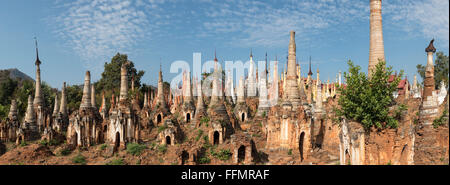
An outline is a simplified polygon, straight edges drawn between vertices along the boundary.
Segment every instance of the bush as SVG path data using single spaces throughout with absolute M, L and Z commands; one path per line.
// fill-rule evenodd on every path
M 214 152 L 211 153 L 214 157 L 220 160 L 225 161 L 229 160 L 231 158 L 232 152 L 231 154 L 230 150 L 226 149 L 225 151 L 225 149 L 221 149 L 220 151 L 216 153 Z
M 209 161 L 211 161 L 209 157 L 205 156 L 200 158 L 199 158 L 198 162 L 201 164 L 207 164 L 211 162 Z
M 158 129 L 158 133 L 159 133 L 165 130 L 167 127 L 166 125 L 161 125 L 163 126 L 159 126 Z
M 200 126 L 204 123 L 208 123 L 210 120 L 210 118 L 206 116 L 204 117 L 202 117 L 200 121 Z
M 408 109 L 407 105 L 403 104 L 400 104 L 394 112 L 394 118 L 398 120 L 401 120 L 403 111 L 407 111 Z
M 197 141 L 200 139 L 203 134 L 203 130 L 200 129 L 199 131 L 198 129 L 198 133 L 195 139 Z
M 59 152 L 61 156 L 66 156 L 70 154 L 71 152 L 72 151 L 67 148 L 63 148 L 63 150 L 62 148 L 60 152 Z
M 27 146 L 29 144 L 25 141 L 22 141 L 20 144 L 21 147 Z
M 105 150 L 106 149 L 108 145 L 107 144 L 104 144 L 100 145 L 99 149 L 101 150 Z
M 288 155 L 292 155 L 292 149 L 289 149 L 288 151 Z
M 167 145 L 159 145 L 158 147 L 158 151 L 161 153 L 165 153 L 167 150 Z
M 343 118 L 356 121 L 362 124 L 365 130 L 368 131 L 370 127 L 375 126 L 378 128 L 382 128 L 388 126 L 392 128 L 396 128 L 399 122 L 389 115 L 389 107 L 394 103 L 393 92 L 396 90 L 401 78 L 403 75 L 403 71 L 401 71 L 399 76 L 396 76 L 393 82 L 388 83 L 389 77 L 392 73 L 392 67 L 384 68 L 385 62 L 381 60 L 377 65 L 375 71 L 374 70 L 370 79 L 362 72 L 360 72 L 361 68 L 360 66 L 354 66 L 353 61 L 348 61 L 349 69 L 349 73 L 343 73 L 347 83 L 346 88 L 338 87 L 338 91 L 341 95 L 338 101 L 339 107 L 335 109 L 337 118 L 336 121 L 341 121 Z
M 131 144 L 127 144 L 127 152 L 133 155 L 137 156 L 141 154 L 143 150 L 147 148 L 145 145 L 141 145 L 137 143 L 129 143 Z
M 433 121 L 433 127 L 436 128 L 437 128 L 442 125 L 447 121 L 447 116 L 446 118 L 447 112 L 449 110 L 445 109 L 444 110 L 441 116 L 438 118 L 434 120 Z
M 76 164 L 82 164 L 82 165 L 86 164 L 86 160 L 85 157 L 80 154 L 78 154 L 78 155 L 73 158 L 72 157 L 72 162 Z
M 122 158 L 117 158 L 119 159 L 114 159 L 107 163 L 105 164 L 108 165 L 125 165 L 125 163 Z

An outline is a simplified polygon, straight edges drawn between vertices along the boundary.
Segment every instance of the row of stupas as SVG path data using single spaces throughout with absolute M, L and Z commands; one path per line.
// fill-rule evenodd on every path
M 62 83 L 61 96 L 56 96 L 52 114 L 48 105 L 44 105 L 40 79 L 40 62 L 36 42 L 36 68 L 35 97 L 29 96 L 24 120 L 18 120 L 17 111 L 17 102 L 12 99 L 9 117 L 0 124 L 0 139 L 14 141 L 18 144 L 24 141 L 43 139 L 49 140 L 63 138 L 71 147 L 87 147 L 101 143 L 108 143 L 112 152 L 125 148 L 128 143 L 138 143 L 150 140 L 151 129 L 158 128 L 157 142 L 171 146 L 178 144 L 193 156 L 199 153 L 200 149 L 193 147 L 191 143 L 183 143 L 184 135 L 191 129 L 203 128 L 207 130 L 208 143 L 220 145 L 229 141 L 234 147 L 233 151 L 237 163 L 240 153 L 244 153 L 246 162 L 251 162 L 254 147 L 253 138 L 244 132 L 257 122 L 262 123 L 260 128 L 266 139 L 265 150 L 297 150 L 302 160 L 307 158 L 313 149 L 322 148 L 329 143 L 337 142 L 340 154 L 341 164 L 346 164 L 349 160 L 353 164 L 364 164 L 363 149 L 357 147 L 365 137 L 350 137 L 351 133 L 358 135 L 364 133 L 352 131 L 345 121 L 340 129 L 329 125 L 328 115 L 333 112 L 328 103 L 339 99 L 338 86 L 345 86 L 341 72 L 337 73 L 336 81 L 323 83 L 318 69 L 314 80 L 310 62 L 308 76 L 302 78 L 300 66 L 297 62 L 295 32 L 291 30 L 289 43 L 286 70 L 279 75 L 277 57 L 270 76 L 267 66 L 267 53 L 266 57 L 266 66 L 262 73 L 257 70 L 253 61 L 253 52 L 250 53 L 250 64 L 248 76 L 239 78 L 235 88 L 231 74 L 223 80 L 222 69 L 215 54 L 214 61 L 214 71 L 201 79 L 195 78 L 191 79 L 191 72 L 183 71 L 181 93 L 165 86 L 160 66 L 156 95 L 154 91 L 145 92 L 143 101 L 134 95 L 134 79 L 131 83 L 131 92 L 128 83 L 128 63 L 122 64 L 120 71 L 120 92 L 118 96 L 111 94 L 110 106 L 107 110 L 105 94 L 103 94 L 100 108 L 96 107 L 94 86 L 91 82 L 90 72 L 86 71 L 80 109 L 70 112 L 67 109 L 67 95 L 65 91 L 66 83 Z M 420 120 L 423 125 L 430 125 L 438 115 L 438 107 L 449 97 L 444 83 L 436 91 L 434 82 L 433 55 L 436 50 L 432 41 L 426 49 L 428 57 L 423 90 L 418 84 L 416 76 L 411 86 L 406 78 L 401 80 L 393 97 L 420 101 Z M 371 0 L 369 70 L 369 78 L 373 68 L 380 60 L 384 60 L 384 50 L 381 20 L 381 0 Z M 340 133 L 328 138 L 324 136 L 324 132 L 336 132 Z M 390 83 L 397 75 L 392 75 L 389 80 Z

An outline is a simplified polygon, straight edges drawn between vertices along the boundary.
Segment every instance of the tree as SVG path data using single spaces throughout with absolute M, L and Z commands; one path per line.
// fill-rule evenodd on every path
M 143 76 L 145 72 L 141 70 L 137 71 L 135 67 L 133 62 L 129 60 L 126 54 L 117 53 L 112 59 L 110 63 L 105 63 L 104 67 L 104 71 L 101 75 L 101 79 L 95 84 L 96 92 L 106 91 L 110 91 L 115 90 L 117 93 L 120 87 L 121 69 L 122 64 L 128 62 L 127 68 L 128 72 L 128 84 L 131 88 L 131 80 L 134 74 L 134 79 L 135 87 L 138 88 L 140 87 L 140 80 L 142 76 Z
M 445 55 L 442 51 L 440 51 L 436 53 L 436 58 L 434 66 L 434 70 L 435 88 L 438 89 L 441 82 L 442 81 L 446 82 L 445 83 L 447 88 L 448 88 L 449 82 L 449 57 Z M 425 74 L 426 66 L 424 66 L 420 64 L 416 66 L 418 74 L 423 78 L 421 79 L 425 79 Z
M 10 104 L 11 100 L 11 98 L 15 90 L 18 85 L 18 82 L 8 77 L 4 82 L 0 83 L 0 104 L 2 105 L 6 105 Z
M 353 61 L 348 61 L 349 69 L 349 73 L 345 72 L 344 77 L 347 83 L 346 87 L 338 86 L 338 92 L 340 93 L 340 97 L 338 101 L 339 107 L 335 109 L 337 117 L 341 120 L 344 118 L 350 120 L 356 121 L 362 124 L 367 131 L 373 126 L 380 128 L 387 127 L 395 128 L 398 123 L 389 113 L 389 106 L 393 105 L 394 101 L 393 94 L 397 87 L 403 74 L 403 70 L 398 77 L 397 75 L 392 83 L 388 83 L 389 77 L 392 73 L 392 67 L 384 68 L 385 62 L 381 60 L 376 66 L 375 72 L 370 79 L 368 78 L 365 73 L 361 72 L 361 66 L 354 66 Z
M 18 114 L 20 120 L 24 115 L 28 104 L 28 97 L 29 95 L 33 96 L 34 94 L 34 82 L 30 80 L 26 80 L 21 82 L 22 84 L 17 87 L 15 94 L 15 98 L 17 102 L 18 110 Z
M 69 113 L 79 108 L 81 103 L 83 92 L 82 88 L 79 86 L 73 85 L 75 86 L 67 86 L 66 89 L 67 103 L 67 108 L 69 111 Z

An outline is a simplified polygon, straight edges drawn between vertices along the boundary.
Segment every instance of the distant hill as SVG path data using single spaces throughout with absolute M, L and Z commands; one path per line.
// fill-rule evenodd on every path
M 11 78 L 12 79 L 20 81 L 27 80 L 33 81 L 35 80 L 26 74 L 15 68 L 12 69 L 10 69 L 0 70 L 0 83 L 7 79 L 7 77 Z

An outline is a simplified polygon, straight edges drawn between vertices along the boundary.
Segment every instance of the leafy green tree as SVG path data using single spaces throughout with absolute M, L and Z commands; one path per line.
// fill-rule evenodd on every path
M 78 109 L 81 103 L 83 92 L 82 88 L 79 86 L 75 85 L 73 86 L 67 86 L 66 88 L 67 104 L 67 108 L 69 111 L 69 113 L 73 111 Z
M 30 80 L 25 80 L 21 82 L 21 85 L 19 85 L 15 92 L 15 98 L 17 102 L 18 109 L 18 113 L 19 119 L 23 118 L 24 115 L 28 104 L 28 97 L 29 95 L 33 96 L 34 94 L 34 82 Z
M 118 53 L 112 58 L 110 63 L 105 63 L 104 67 L 104 71 L 101 75 L 101 79 L 95 84 L 97 93 L 102 91 L 100 90 L 108 91 L 115 90 L 115 92 L 119 92 L 120 84 L 121 72 L 121 68 L 122 64 L 128 62 L 127 68 L 128 72 L 128 84 L 131 88 L 131 82 L 133 74 L 134 76 L 135 89 L 140 87 L 140 80 L 142 76 L 143 76 L 145 72 L 141 70 L 137 71 L 132 61 L 128 60 L 128 55 Z
M 6 105 L 10 104 L 12 96 L 14 92 L 18 85 L 18 82 L 8 77 L 5 82 L 0 83 L 0 104 L 2 105 Z
M 338 87 L 338 92 L 340 93 L 340 97 L 338 101 L 339 107 L 335 109 L 337 117 L 341 120 L 344 118 L 350 120 L 356 121 L 362 124 L 367 131 L 373 126 L 380 128 L 389 127 L 394 128 L 398 126 L 398 121 L 389 114 L 389 106 L 394 104 L 393 92 L 395 91 L 403 74 L 403 71 L 400 72 L 400 75 L 396 76 L 393 82 L 388 83 L 389 76 L 392 74 L 392 67 L 385 68 L 385 61 L 380 61 L 377 65 L 374 73 L 371 78 L 368 78 L 365 73 L 361 72 L 361 66 L 355 66 L 352 61 L 348 61 L 349 69 L 349 73 L 345 72 L 344 76 L 347 82 L 346 87 Z
M 435 88 L 439 88 L 441 81 L 445 82 L 447 88 L 448 88 L 449 80 L 449 57 L 445 55 L 442 51 L 440 51 L 436 53 L 436 58 L 434 66 L 434 74 L 435 84 Z M 418 74 L 423 78 L 421 79 L 425 79 L 425 72 L 426 66 L 419 64 L 416 66 Z

